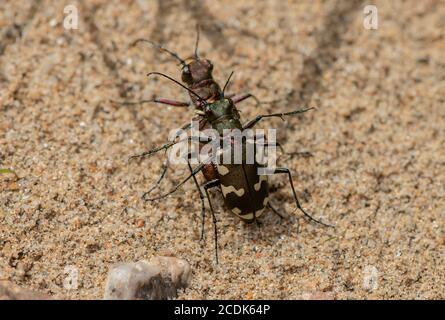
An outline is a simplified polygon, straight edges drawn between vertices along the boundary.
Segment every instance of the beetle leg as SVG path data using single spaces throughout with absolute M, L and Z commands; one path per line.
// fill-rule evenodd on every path
M 277 210 L 272 206 L 270 202 L 269 201 L 268 206 L 275 214 L 279 216 L 281 220 L 284 219 L 284 216 Z
M 167 158 L 164 163 L 162 171 L 158 179 L 154 185 L 145 193 L 147 195 L 153 191 L 153 190 L 157 188 L 165 176 L 170 162 L 169 163 L 169 158 L 167 155 Z M 167 151 L 166 149 L 165 154 Z
M 327 224 L 324 223 L 314 218 L 305 211 L 301 206 L 297 197 L 295 189 L 293 184 L 292 177 L 290 170 L 287 168 L 277 168 L 274 170 L 274 174 L 285 173 L 288 175 L 289 180 L 292 190 L 295 201 L 298 209 L 303 212 L 304 215 L 310 220 L 325 226 L 335 228 L 334 226 Z
M 307 109 L 302 109 L 289 112 L 282 113 L 278 113 L 263 115 L 259 115 L 253 119 L 249 120 L 244 126 L 243 124 L 243 130 L 246 129 L 251 128 L 257 124 L 258 122 L 264 118 L 274 117 L 278 117 L 284 120 L 283 117 L 286 116 L 290 116 L 306 112 L 315 108 L 305 108 Z
M 152 99 L 148 99 L 137 101 L 118 101 L 110 100 L 112 103 L 124 105 L 137 105 L 147 103 L 156 103 L 163 104 L 176 107 L 187 107 L 191 104 L 189 102 L 185 102 L 168 99 L 162 98 L 156 98 Z
M 167 153 L 168 148 L 179 142 L 188 141 L 193 139 L 193 137 L 187 137 L 189 138 L 178 141 L 173 141 L 166 144 L 161 147 L 158 147 L 138 155 L 132 156 L 129 160 L 140 157 L 150 156 L 155 153 L 163 149 L 165 149 L 165 153 Z M 170 163 L 168 155 L 167 158 L 165 162 L 164 163 L 162 172 L 154 186 L 150 188 L 147 192 L 144 193 L 143 198 L 144 198 L 156 188 L 158 187 L 162 180 L 165 176 Z M 187 157 L 189 160 L 191 154 L 189 153 Z M 185 129 L 188 125 L 182 127 L 182 129 Z M 193 178 L 195 179 L 194 175 Z
M 284 148 L 281 143 L 277 142 L 275 144 L 266 142 L 264 143 L 255 143 L 257 144 L 266 147 L 273 145 L 277 146 L 283 154 L 291 156 L 297 156 L 305 158 L 313 157 L 312 153 L 310 152 L 287 152 Z
M 177 141 L 171 141 L 159 147 L 156 147 L 140 154 L 131 156 L 129 159 L 129 161 L 130 161 L 136 158 L 140 158 L 149 157 L 154 154 L 162 150 L 166 150 L 173 146 L 174 145 L 180 142 L 188 141 L 192 139 L 192 137 L 186 137 L 188 138 Z
M 157 147 L 150 150 L 141 154 L 132 156 L 129 158 L 129 162 L 130 161 L 135 158 L 149 157 L 150 156 L 162 150 L 166 150 L 173 146 L 174 145 L 180 142 L 189 141 L 193 139 L 195 137 L 191 136 L 181 140 L 177 141 L 176 140 L 170 141 L 162 146 L 161 147 Z M 187 130 L 190 129 L 192 125 L 189 123 L 185 125 L 181 127 L 182 128 L 176 132 L 179 132 L 183 130 Z M 207 119 L 203 118 L 199 120 L 200 124 L 200 126 L 205 124 Z M 209 137 L 206 141 L 204 140 L 200 140 L 204 138 L 203 137 L 199 137 L 200 141 L 205 142 L 209 142 L 210 138 Z
M 313 154 L 311 152 L 307 151 L 303 151 L 287 152 L 285 150 L 282 146 L 281 144 L 277 143 L 277 144 L 282 152 L 284 152 L 282 153 L 288 155 L 291 157 L 295 156 L 304 158 L 308 158 L 313 157 Z
M 272 100 L 268 101 L 262 101 L 259 99 L 254 95 L 250 93 L 247 93 L 239 94 L 232 93 L 225 96 L 227 98 L 231 98 L 233 102 L 233 103 L 238 104 L 236 103 L 241 102 L 250 98 L 254 99 L 257 105 L 258 106 L 262 104 L 271 104 L 283 101 L 283 99 Z
M 205 212 L 205 208 L 204 195 L 200 187 L 195 175 L 193 175 L 193 169 L 191 165 L 189 160 L 191 155 L 191 153 L 188 154 L 188 159 L 187 163 L 191 173 L 192 174 L 195 185 L 197 188 L 200 196 L 201 206 L 201 216 L 202 220 L 201 225 L 201 238 L 200 240 L 202 241 L 204 237 L 204 232 Z
M 161 147 L 157 147 L 150 150 L 141 154 L 132 156 L 129 159 L 130 162 L 132 159 L 146 157 L 146 156 L 150 156 L 153 154 L 157 153 L 157 152 L 162 150 L 166 150 L 175 144 L 179 142 L 182 142 L 186 140 L 175 141 L 177 140 L 175 139 L 174 141 L 170 141 L 162 146 Z M 190 123 L 186 123 L 188 124 L 182 126 L 181 129 L 182 130 L 187 130 L 191 128 L 191 124 Z
M 245 94 L 236 95 L 232 95 L 231 100 L 232 98 L 233 103 L 236 104 L 250 98 L 254 99 L 258 107 L 261 103 L 260 100 L 254 95 L 249 93 L 245 93 Z
M 165 176 L 168 169 L 170 163 L 169 158 L 168 156 L 165 162 L 164 162 L 162 171 L 158 179 L 154 185 L 144 194 L 147 195 L 156 188 L 157 188 Z M 160 148 L 155 148 L 147 152 L 143 153 L 139 155 L 132 156 L 129 160 L 140 157 L 150 156 L 152 154 L 163 149 L 165 149 L 165 155 L 167 152 L 168 148 L 174 144 L 169 143 Z M 190 124 L 186 124 L 180 129 L 184 130 L 188 129 L 190 126 Z M 180 142 L 182 141 L 177 141 Z
M 203 185 L 209 204 L 214 226 L 214 232 L 215 248 L 215 252 L 216 264 L 218 264 L 218 236 L 217 225 L 217 221 L 213 207 L 208 191 L 209 189 L 220 185 L 220 183 L 219 179 L 215 179 L 207 182 Z M 204 232 L 204 226 L 202 226 L 202 232 Z
M 270 202 L 269 201 L 268 206 L 272 211 L 273 212 L 277 215 L 279 216 L 281 221 L 285 218 L 281 213 L 272 206 Z M 298 216 L 298 222 L 296 231 L 298 234 L 300 229 L 300 225 L 299 223 L 300 219 Z
M 202 163 L 194 169 L 192 171 L 190 175 L 165 194 L 152 198 L 146 198 L 147 194 L 148 193 L 144 193 L 142 197 L 142 199 L 146 201 L 150 201 L 159 200 L 164 198 L 168 196 L 176 191 L 191 178 L 201 171 L 205 164 L 206 163 Z
M 235 95 L 237 94 L 232 94 L 226 95 L 227 98 L 231 98 L 234 103 L 236 104 L 245 100 L 250 99 L 248 98 L 253 98 L 258 106 L 264 104 L 271 104 L 276 103 L 282 101 L 282 99 L 273 100 L 269 101 L 261 101 L 254 95 L 250 93 L 244 93 L 246 94 Z
M 214 157 L 211 157 L 211 158 L 199 164 L 196 168 L 192 170 L 190 175 L 178 184 L 168 192 L 166 194 L 162 195 L 152 198 L 146 198 L 147 194 L 148 193 L 143 193 L 142 199 L 146 201 L 152 201 L 162 199 L 168 196 L 176 191 L 185 183 L 191 178 L 193 177 L 203 169 L 205 165 L 212 162 L 214 159 Z

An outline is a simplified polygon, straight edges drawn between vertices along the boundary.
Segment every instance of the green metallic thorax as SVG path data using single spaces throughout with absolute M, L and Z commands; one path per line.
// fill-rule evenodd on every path
M 222 135 L 224 130 L 231 129 L 237 129 L 242 130 L 242 125 L 239 119 L 239 114 L 235 107 L 233 103 L 230 99 L 222 99 L 208 105 L 208 106 L 205 110 L 207 118 L 211 124 L 212 128 L 218 131 L 219 134 Z

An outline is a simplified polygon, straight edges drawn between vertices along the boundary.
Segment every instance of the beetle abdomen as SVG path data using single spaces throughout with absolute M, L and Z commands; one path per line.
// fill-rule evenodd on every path
M 247 222 L 252 222 L 261 215 L 268 202 L 268 183 L 266 175 L 258 175 L 258 164 L 239 164 L 235 165 L 229 164 L 218 164 L 217 168 L 223 196 L 228 209 L 243 220 Z

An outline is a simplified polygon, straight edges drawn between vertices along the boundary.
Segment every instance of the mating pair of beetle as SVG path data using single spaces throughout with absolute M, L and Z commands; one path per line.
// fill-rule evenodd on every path
M 167 193 L 153 198 L 147 198 L 148 194 L 156 188 L 164 177 L 169 164 L 168 157 L 164 165 L 163 172 L 154 186 L 142 196 L 145 200 L 152 201 L 161 199 L 171 194 L 180 188 L 188 179 L 193 179 L 199 193 L 201 202 L 202 226 L 201 239 L 204 233 L 205 205 L 203 189 L 206 194 L 214 224 L 215 250 L 216 260 L 218 264 L 218 234 L 214 209 L 209 194 L 209 189 L 220 186 L 226 207 L 233 213 L 247 223 L 255 222 L 267 206 L 276 214 L 281 215 L 270 203 L 267 176 L 258 174 L 259 164 L 255 162 L 251 164 L 244 163 L 238 164 L 228 164 L 221 161 L 215 161 L 216 154 L 211 162 L 200 164 L 194 169 L 188 160 L 190 175 Z M 198 54 L 199 32 L 198 28 L 194 56 L 186 60 L 182 59 L 175 53 L 158 44 L 145 39 L 139 39 L 132 43 L 146 42 L 167 53 L 180 62 L 182 69 L 181 77 L 184 84 L 164 74 L 157 72 L 150 72 L 148 76 L 157 75 L 165 77 L 188 91 L 191 101 L 194 106 L 201 129 L 210 128 L 217 130 L 223 140 L 223 131 L 232 129 L 245 130 L 253 127 L 264 118 L 291 116 L 305 112 L 313 108 L 302 109 L 289 112 L 260 115 L 244 124 L 241 123 L 236 104 L 249 98 L 259 99 L 250 94 L 234 95 L 226 95 L 225 90 L 233 73 L 229 77 L 222 91 L 212 75 L 213 65 L 208 59 L 200 58 Z M 273 174 L 287 174 L 297 208 L 310 220 L 325 226 L 331 226 L 315 219 L 302 208 L 297 197 L 289 168 L 274 168 Z M 125 104 L 138 104 L 150 102 L 159 103 L 177 107 L 188 107 L 191 103 L 161 98 L 131 102 L 121 102 Z M 175 140 L 169 142 L 162 146 L 132 157 L 133 158 L 150 156 L 161 150 L 166 150 L 179 141 Z M 196 178 L 198 172 L 202 172 L 207 181 L 201 188 Z M 243 156 L 245 153 L 246 143 L 243 139 L 242 144 Z M 183 130 L 189 129 L 192 125 L 188 124 L 182 127 Z M 235 148 L 233 144 L 228 148 Z M 278 147 L 284 151 L 277 142 Z

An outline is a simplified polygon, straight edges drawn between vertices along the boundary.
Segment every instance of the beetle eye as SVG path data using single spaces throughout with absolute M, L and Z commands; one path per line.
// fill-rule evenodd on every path
M 189 68 L 187 65 L 183 68 L 182 72 L 181 77 L 183 81 L 188 83 L 189 82 L 192 80 L 191 77 L 191 73 Z

